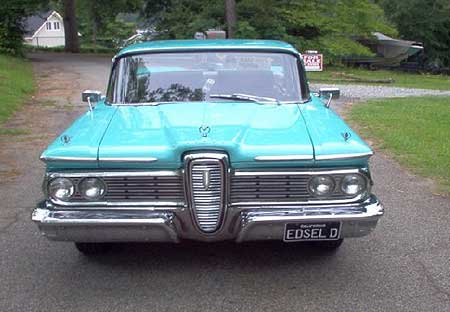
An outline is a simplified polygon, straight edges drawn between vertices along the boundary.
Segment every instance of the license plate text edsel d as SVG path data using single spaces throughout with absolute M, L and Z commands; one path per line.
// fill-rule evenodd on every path
M 340 226 L 341 226 L 340 222 L 328 222 L 326 223 L 294 223 L 286 224 L 284 240 L 287 241 L 315 240 L 334 240 L 339 239 Z

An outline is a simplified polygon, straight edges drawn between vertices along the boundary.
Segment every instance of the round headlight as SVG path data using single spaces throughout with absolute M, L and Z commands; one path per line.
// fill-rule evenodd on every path
M 324 176 L 316 176 L 311 179 L 309 183 L 309 188 L 312 193 L 319 196 L 326 195 L 333 193 L 335 188 L 335 183 L 334 179 L 330 176 Z
M 82 197 L 88 200 L 97 200 L 101 198 L 105 195 L 106 191 L 106 186 L 102 179 L 96 178 L 84 178 L 78 185 L 78 189 Z
M 53 198 L 59 200 L 66 201 L 70 199 L 73 195 L 75 191 L 75 188 L 73 183 L 70 179 L 66 178 L 56 178 L 52 180 L 51 180 L 48 185 L 48 195 Z
M 358 174 L 349 174 L 344 176 L 341 183 L 341 191 L 348 195 L 357 195 L 365 191 L 367 187 L 366 179 L 362 176 Z

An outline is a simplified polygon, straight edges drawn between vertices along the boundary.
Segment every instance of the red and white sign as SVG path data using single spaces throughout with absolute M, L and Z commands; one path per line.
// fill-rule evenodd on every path
M 314 53 L 304 53 L 306 54 L 302 54 L 302 56 L 304 63 L 306 71 L 323 71 L 323 56 L 322 54 Z

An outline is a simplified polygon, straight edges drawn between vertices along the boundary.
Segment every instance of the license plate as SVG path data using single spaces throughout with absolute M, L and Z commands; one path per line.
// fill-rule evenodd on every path
M 289 223 L 285 225 L 284 242 L 305 241 L 336 240 L 340 238 L 341 222 L 318 222 L 316 223 Z

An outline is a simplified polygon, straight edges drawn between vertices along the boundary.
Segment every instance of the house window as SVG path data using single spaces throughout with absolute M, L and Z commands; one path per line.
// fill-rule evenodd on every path
M 52 30 L 52 23 L 51 22 L 47 22 L 46 25 L 46 29 L 48 30 Z
M 60 23 L 59 22 L 55 22 L 53 23 L 54 29 L 55 30 L 59 30 L 60 28 Z

